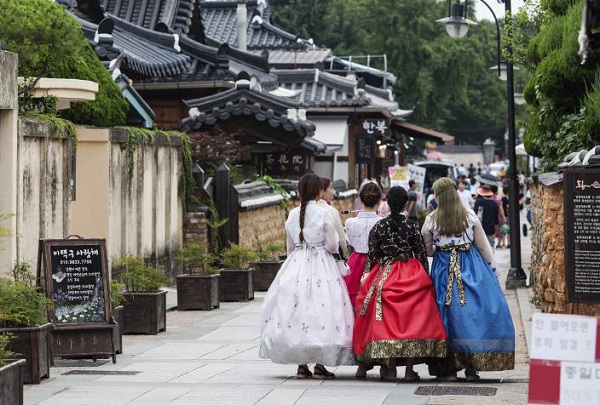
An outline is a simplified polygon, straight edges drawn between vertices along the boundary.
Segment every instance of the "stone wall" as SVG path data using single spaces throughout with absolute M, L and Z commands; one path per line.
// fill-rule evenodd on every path
M 239 239 L 240 245 L 248 247 L 257 248 L 258 242 L 264 246 L 265 243 L 272 242 L 280 243 L 283 249 L 282 254 L 285 250 L 286 237 L 285 230 L 285 222 L 288 211 L 299 205 L 299 200 L 291 200 L 286 210 L 282 209 L 279 203 L 247 210 L 239 212 Z M 352 209 L 354 205 L 354 195 L 348 198 L 335 199 L 333 204 L 339 211 Z M 346 218 L 350 217 L 350 215 L 341 215 L 343 224 Z
M 546 185 L 537 180 L 530 186 L 532 218 L 532 245 L 531 270 L 533 289 L 536 295 L 540 300 L 540 306 L 543 312 L 588 315 L 600 316 L 600 304 L 568 303 L 566 297 L 564 247 L 563 188 L 562 182 Z

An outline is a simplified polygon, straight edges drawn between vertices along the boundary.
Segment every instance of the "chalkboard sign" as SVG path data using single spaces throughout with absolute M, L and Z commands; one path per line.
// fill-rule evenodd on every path
M 47 296 L 53 301 L 53 307 L 49 314 L 51 320 L 58 326 L 62 325 L 106 323 L 110 322 L 110 292 L 108 283 L 105 239 L 50 239 L 40 241 L 40 249 L 44 270 L 43 277 Z
M 356 137 L 356 164 L 372 163 L 375 157 L 374 148 L 374 140 L 373 136 L 367 135 L 360 135 Z
M 289 175 L 300 176 L 306 173 L 307 164 L 309 160 L 309 158 L 305 150 L 298 149 L 285 151 L 267 153 L 262 155 L 262 161 L 265 172 L 271 175 Z
M 600 302 L 600 169 L 571 169 L 565 171 L 563 176 L 564 194 L 565 261 L 565 270 L 567 297 L 568 302 L 579 302 L 596 303 Z

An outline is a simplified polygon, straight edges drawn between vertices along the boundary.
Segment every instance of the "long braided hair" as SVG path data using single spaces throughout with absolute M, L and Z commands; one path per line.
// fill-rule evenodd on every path
M 319 197 L 321 190 L 321 180 L 319 176 L 313 173 L 308 173 L 301 177 L 298 184 L 298 189 L 301 201 L 300 208 L 300 215 L 299 219 L 300 225 L 300 236 L 299 234 L 300 243 L 304 243 L 304 237 L 303 232 L 306 208 L 309 201 L 317 199 Z

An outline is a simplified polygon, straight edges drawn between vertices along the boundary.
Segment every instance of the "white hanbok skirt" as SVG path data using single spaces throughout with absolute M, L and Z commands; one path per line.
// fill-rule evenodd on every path
M 301 245 L 294 250 L 283 264 L 267 293 L 263 304 L 261 320 L 261 336 L 259 356 L 263 358 L 270 358 L 274 363 L 293 364 L 319 363 L 330 366 L 336 366 L 344 364 L 355 364 L 352 349 L 352 339 L 354 315 L 345 283 L 337 268 L 334 258 L 323 246 Z

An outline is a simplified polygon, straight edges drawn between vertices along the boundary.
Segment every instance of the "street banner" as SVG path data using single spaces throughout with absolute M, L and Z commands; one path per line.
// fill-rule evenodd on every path
M 390 180 L 390 187 L 401 186 L 408 190 L 408 182 L 410 179 L 410 174 L 409 170 L 407 166 L 401 166 L 395 165 L 397 166 L 392 166 L 388 167 L 389 178 Z
M 423 190 L 425 178 L 426 168 L 411 164 L 408 164 L 409 175 L 410 179 L 414 180 L 416 187 L 415 191 L 417 192 L 418 197 L 418 202 L 422 207 L 424 203 L 423 198 L 419 198 L 423 194 Z
M 537 313 L 533 315 L 530 354 L 530 370 L 528 404 L 585 404 L 600 403 L 600 318 L 587 316 L 560 314 L 551 314 Z

